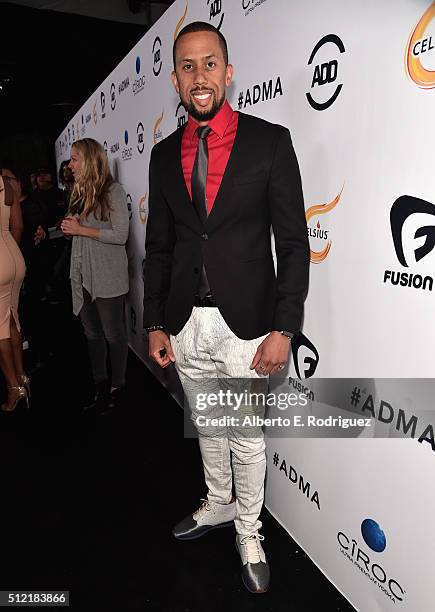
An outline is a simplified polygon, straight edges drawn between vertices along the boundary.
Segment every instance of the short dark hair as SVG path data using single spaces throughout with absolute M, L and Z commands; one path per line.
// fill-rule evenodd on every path
M 176 67 L 176 49 L 179 39 L 183 36 L 187 34 L 198 32 L 207 31 L 215 33 L 218 37 L 219 43 L 224 57 L 225 65 L 228 65 L 228 49 L 226 40 L 222 33 L 215 27 L 211 24 L 206 22 L 197 21 L 189 24 L 184 27 L 178 34 L 174 42 L 173 47 L 173 58 L 174 70 Z

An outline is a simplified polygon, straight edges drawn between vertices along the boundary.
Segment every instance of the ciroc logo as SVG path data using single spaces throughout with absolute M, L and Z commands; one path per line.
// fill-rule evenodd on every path
M 139 93 L 144 90 L 145 84 L 145 75 L 141 74 L 141 61 L 139 56 L 137 56 L 136 59 L 135 66 L 136 76 L 133 85 L 133 94 L 135 95 Z
M 133 154 L 132 147 L 128 147 L 129 141 L 129 137 L 128 130 L 125 130 L 124 135 L 124 139 L 125 147 L 123 148 L 121 156 L 123 161 L 127 161 L 132 159 Z
M 328 238 L 329 230 L 321 228 L 320 222 L 318 221 L 315 227 L 309 225 L 309 221 L 314 217 L 325 214 L 334 209 L 340 200 L 344 185 L 339 194 L 330 202 L 318 205 L 314 205 L 308 208 L 306 212 L 306 218 L 309 238 L 315 240 L 310 240 L 310 246 L 312 242 L 321 243 L 327 241 L 325 246 L 319 250 L 310 249 L 310 259 L 311 263 L 318 264 L 326 259 L 330 251 L 332 243 Z
M 114 109 L 115 111 L 116 103 L 116 90 L 115 85 L 112 81 L 110 89 L 110 102 L 112 112 Z
M 299 379 L 312 377 L 317 369 L 319 361 L 319 354 L 313 343 L 301 332 L 300 332 L 294 336 L 291 342 L 291 346 L 294 366 L 297 376 Z
M 177 129 L 181 127 L 186 124 L 187 120 L 187 113 L 186 109 L 181 101 L 180 101 L 177 107 L 175 115 L 177 123 Z
M 105 98 L 105 94 L 102 90 L 100 93 L 101 117 L 104 119 L 106 115 L 105 110 L 105 103 L 106 105 Z
M 430 89 L 435 88 L 435 70 L 432 70 L 428 62 L 432 61 L 432 67 L 435 67 L 435 28 L 433 27 L 435 23 L 435 3 L 432 3 L 427 9 L 411 33 L 405 51 L 405 67 L 408 77 L 417 85 L 423 89 Z M 432 24 L 432 35 L 427 32 Z
M 144 150 L 144 127 L 143 125 L 140 121 L 137 126 L 137 149 L 140 154 L 142 154 Z
M 162 46 L 162 42 L 159 36 L 156 37 L 153 44 L 152 50 L 153 60 L 153 72 L 154 76 L 158 76 L 160 74 L 162 66 L 161 50 Z
M 278 96 L 282 96 L 283 94 L 281 79 L 279 76 L 275 79 L 270 79 L 269 81 L 265 81 L 261 84 L 256 84 L 246 90 L 246 92 L 240 92 L 238 96 L 238 109 L 240 110 L 258 103 L 259 102 L 263 102 L 274 99 Z
M 207 5 L 209 9 L 209 21 L 212 22 L 215 27 L 220 31 L 224 18 L 224 13 L 222 9 L 222 0 L 207 0 Z
M 339 95 L 343 85 L 341 83 L 337 85 L 333 91 L 328 86 L 337 80 L 339 64 L 336 57 L 330 59 L 331 55 L 330 47 L 327 47 L 328 51 L 327 59 L 324 55 L 324 61 L 315 65 L 311 85 L 312 93 L 307 91 L 306 96 L 308 101 L 312 108 L 319 111 L 325 110 L 333 104 Z M 309 58 L 308 63 L 309 67 L 313 62 L 315 57 L 324 46 L 330 44 L 334 45 L 336 56 L 338 50 L 340 54 L 345 52 L 344 44 L 338 36 L 334 34 L 330 34 L 323 37 L 315 46 Z M 326 96 L 326 100 L 322 99 L 322 91 L 325 91 Z M 324 87 L 324 89 L 318 89 Z
M 399 197 L 392 206 L 390 214 L 390 224 L 394 247 L 398 261 L 403 267 L 407 268 L 411 265 L 415 265 L 433 252 L 435 245 L 435 205 L 429 202 L 413 196 L 404 195 Z M 428 275 L 424 276 L 417 274 L 400 271 L 384 270 L 384 283 L 389 283 L 396 286 L 433 291 L 433 277 Z M 413 239 L 418 241 L 417 245 L 414 245 L 409 234 L 416 220 L 419 226 L 414 233 Z
M 354 538 L 342 531 L 337 532 L 337 540 L 341 554 L 352 563 L 363 574 L 374 584 L 394 603 L 403 601 L 406 592 L 400 582 L 395 578 L 391 577 L 389 573 L 378 560 L 368 553 L 361 547 L 356 538 Z M 362 520 L 361 529 L 361 534 L 365 543 L 371 550 L 377 554 L 383 553 L 387 545 L 387 540 L 384 532 L 376 521 L 370 518 Z

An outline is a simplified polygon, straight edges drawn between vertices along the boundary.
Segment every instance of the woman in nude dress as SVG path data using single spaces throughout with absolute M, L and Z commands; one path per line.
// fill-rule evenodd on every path
M 13 412 L 22 401 L 28 403 L 28 394 L 29 380 L 23 371 L 22 344 L 18 314 L 18 303 L 20 290 L 25 274 L 25 263 L 18 245 L 22 230 L 22 220 L 18 194 L 17 179 L 10 170 L 0 169 L 0 333 L 0 366 L 6 379 L 7 389 L 7 401 L 0 407 L 3 412 Z

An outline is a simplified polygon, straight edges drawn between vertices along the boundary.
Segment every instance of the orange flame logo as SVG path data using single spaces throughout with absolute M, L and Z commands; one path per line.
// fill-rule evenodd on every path
M 164 111 L 162 111 L 162 113 L 160 117 L 157 120 L 154 126 L 154 134 L 153 138 L 154 144 L 156 144 L 159 138 L 158 132 L 159 128 L 164 116 Z
M 144 224 L 146 223 L 148 215 L 146 211 L 145 204 L 147 198 L 148 192 L 146 192 L 145 196 L 142 196 L 139 202 L 139 215 L 141 223 Z
M 421 49 L 420 54 L 423 50 L 423 42 L 424 34 L 429 24 L 435 17 L 435 2 L 433 2 L 425 12 L 415 27 L 409 38 L 405 52 L 405 68 L 410 79 L 420 87 L 424 89 L 430 89 L 435 87 L 435 71 L 424 68 L 421 63 L 420 56 L 416 54 L 416 48 L 419 42 L 421 43 L 420 47 Z M 428 41 L 430 45 L 431 37 Z
M 340 192 L 331 202 L 322 204 L 314 205 L 307 209 L 306 214 L 306 218 L 307 224 L 311 218 L 320 215 L 325 214 L 333 210 L 338 203 L 341 197 L 342 192 L 344 188 L 344 183 Z M 331 248 L 332 243 L 329 239 L 326 246 L 323 250 L 319 251 L 310 250 L 310 259 L 311 263 L 318 264 L 325 260 L 329 253 Z M 318 221 L 317 226 L 319 230 L 320 224 Z
M 174 41 L 175 41 L 186 17 L 188 9 L 188 2 L 186 2 L 186 6 L 185 11 L 183 15 L 177 24 L 177 25 L 174 32 Z

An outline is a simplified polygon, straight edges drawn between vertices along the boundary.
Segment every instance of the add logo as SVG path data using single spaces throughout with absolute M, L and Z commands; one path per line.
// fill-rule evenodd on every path
M 432 66 L 435 67 L 435 3 L 432 3 L 422 16 L 410 35 L 405 51 L 405 67 L 409 78 L 422 89 L 430 89 L 435 88 L 435 70 L 429 67 L 428 62 L 432 61 Z M 430 26 L 432 26 L 432 34 L 429 33 Z
M 105 94 L 102 90 L 100 93 L 101 115 L 104 120 L 105 116 L 105 103 L 106 105 L 105 98 Z
M 311 86 L 312 93 L 307 91 L 306 95 L 307 99 L 312 108 L 319 111 L 327 110 L 337 99 L 341 91 L 343 85 L 341 83 L 337 85 L 334 91 L 330 94 L 330 88 L 326 87 L 327 99 L 323 100 L 320 88 L 333 83 L 337 80 L 339 64 L 337 56 L 322 62 L 315 65 Z M 341 39 L 336 34 L 330 34 L 323 37 L 315 46 L 309 58 L 308 65 L 312 64 L 316 56 L 323 47 L 329 43 L 336 47 L 334 55 L 337 55 L 337 49 L 340 54 L 345 53 L 345 48 Z M 329 51 L 328 55 L 329 57 L 333 54 Z M 327 50 L 330 51 L 330 46 Z
M 111 103 L 110 101 L 112 111 L 115 109 L 116 105 L 116 92 L 115 83 L 112 82 L 111 84 L 110 91 L 110 97 Z
M 386 537 L 383 530 L 382 530 L 377 522 L 372 519 L 365 519 L 361 525 L 361 532 L 364 540 L 368 547 L 372 550 L 376 552 L 380 553 L 384 551 L 386 547 Z
M 158 76 L 160 74 L 162 66 L 161 50 L 162 46 L 162 42 L 159 36 L 156 37 L 153 44 L 152 50 L 153 60 L 153 72 L 154 76 Z
M 143 122 L 139 122 L 137 126 L 137 149 L 140 154 L 142 154 L 144 150 L 144 127 L 142 123 Z
M 127 206 L 129 214 L 129 220 L 131 220 L 132 216 L 132 198 L 130 194 L 128 193 L 126 196 Z
M 310 238 L 314 238 L 327 240 L 326 246 L 319 251 L 314 250 L 310 248 L 310 262 L 316 264 L 320 263 L 326 259 L 331 249 L 332 241 L 328 240 L 328 230 L 321 230 L 319 221 L 315 229 L 308 225 L 309 221 L 314 217 L 328 213 L 335 208 L 340 200 L 344 185 L 343 186 L 340 192 L 331 202 L 318 205 L 314 205 L 308 208 L 306 212 L 306 219 L 308 227 L 308 234 Z
M 215 27 L 220 31 L 224 18 L 224 13 L 222 9 L 222 0 L 207 0 L 207 5 L 209 9 L 209 21 L 212 22 Z
M 291 342 L 291 346 L 294 365 L 297 376 L 299 379 L 312 377 L 317 369 L 319 361 L 319 354 L 313 343 L 301 332 L 294 336 Z

